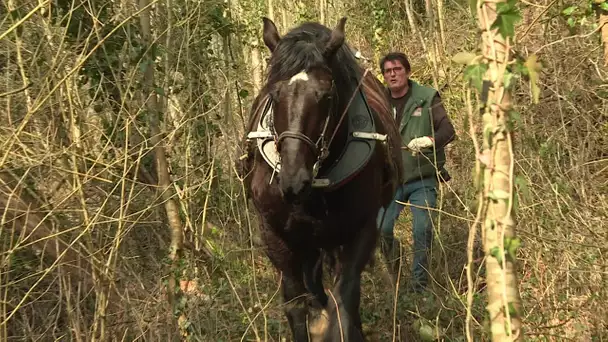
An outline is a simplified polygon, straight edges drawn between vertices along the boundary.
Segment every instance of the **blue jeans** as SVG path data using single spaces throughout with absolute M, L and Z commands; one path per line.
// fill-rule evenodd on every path
M 435 216 L 435 212 L 425 208 L 435 208 L 437 197 L 437 181 L 435 177 L 431 177 L 420 180 L 413 181 L 398 187 L 393 201 L 386 210 L 381 206 L 377 219 L 377 225 L 381 231 L 381 236 L 385 243 L 393 244 L 394 238 L 394 226 L 396 221 L 405 206 L 394 201 L 398 201 L 406 203 L 409 202 L 413 218 L 413 227 L 414 255 L 412 267 L 412 281 L 414 290 L 419 290 L 425 287 L 428 282 L 428 257 L 427 253 L 431 246 L 433 235 L 433 225 L 432 221 Z

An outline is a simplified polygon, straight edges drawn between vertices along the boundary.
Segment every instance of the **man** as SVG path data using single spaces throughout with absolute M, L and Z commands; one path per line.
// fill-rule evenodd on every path
M 381 208 L 377 220 L 381 235 L 381 249 L 390 271 L 395 278 L 399 269 L 400 244 L 395 240 L 393 231 L 395 222 L 404 206 L 394 201 L 409 202 L 413 218 L 414 258 L 412 268 L 412 291 L 420 292 L 428 285 L 428 251 L 432 242 L 434 210 L 436 205 L 438 178 L 446 182 L 449 178 L 444 168 L 445 160 L 444 147 L 455 138 L 455 130 L 447 115 L 438 92 L 434 89 L 419 84 L 409 79 L 411 71 L 410 64 L 405 54 L 398 52 L 391 52 L 380 60 L 380 67 L 386 83 L 396 122 L 402 138 L 403 147 L 404 183 L 397 189 L 394 200 L 386 210 Z

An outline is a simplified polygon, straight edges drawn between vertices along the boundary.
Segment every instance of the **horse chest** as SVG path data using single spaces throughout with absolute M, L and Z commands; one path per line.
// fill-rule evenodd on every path
M 356 215 L 351 212 L 328 206 L 324 200 L 318 200 L 308 206 L 290 210 L 286 216 L 279 218 L 276 225 L 288 235 L 291 235 L 294 240 L 299 241 L 320 241 L 329 240 L 333 241 L 338 239 L 346 234 L 349 227 L 356 223 Z

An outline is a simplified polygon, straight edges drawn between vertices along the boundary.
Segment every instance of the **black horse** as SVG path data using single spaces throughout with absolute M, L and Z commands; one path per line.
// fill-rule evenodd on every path
M 377 240 L 376 217 L 381 206 L 387 206 L 393 198 L 396 186 L 402 178 L 400 139 L 382 84 L 371 74 L 362 70 L 345 41 L 344 27 L 346 18 L 342 18 L 333 31 L 318 23 L 307 22 L 293 29 L 281 38 L 272 20 L 263 17 L 263 39 L 272 54 L 265 86 L 254 100 L 250 115 L 247 139 L 243 142 L 246 152 L 237 162 L 236 166 L 260 218 L 262 240 L 268 257 L 281 275 L 285 312 L 295 341 L 307 341 L 324 335 L 324 341 L 364 341 L 359 311 L 361 273 L 372 256 Z M 322 280 L 322 254 L 335 256 L 337 266 L 334 286 L 326 294 Z M 329 319 L 322 330 L 313 333 L 308 325 L 310 307 L 323 310 Z

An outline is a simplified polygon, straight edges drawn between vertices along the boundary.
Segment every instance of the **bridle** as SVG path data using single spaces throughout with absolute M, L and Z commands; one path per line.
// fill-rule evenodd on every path
M 332 79 L 332 83 L 330 93 L 332 97 L 329 99 L 330 103 L 327 116 L 324 121 L 323 128 L 319 137 L 316 142 L 305 134 L 298 131 L 289 130 L 283 131 L 278 137 L 274 126 L 274 119 L 271 119 L 270 128 L 276 145 L 277 151 L 280 151 L 281 143 L 287 138 L 291 138 L 299 140 L 305 143 L 310 148 L 317 159 L 313 167 L 313 179 L 317 176 L 323 162 L 329 155 L 329 146 L 331 142 L 331 139 L 327 140 L 327 132 L 329 125 L 330 118 L 334 109 L 335 102 L 334 95 L 337 99 L 337 94 L 335 91 L 335 84 Z M 334 129 L 337 130 L 338 126 Z
M 329 147 L 339 128 L 355 96 L 362 85 L 366 75 L 370 70 L 368 67 L 363 74 L 348 103 L 334 129 L 334 130 L 328 140 L 327 137 L 327 131 L 331 114 L 337 101 L 337 92 L 335 92 L 335 83 L 333 79 L 330 94 L 336 96 L 335 100 L 332 96 L 328 111 L 320 137 L 315 142 L 306 135 L 298 131 L 286 130 L 277 136 L 277 135 L 274 125 L 274 119 L 272 115 L 269 125 L 269 128 L 273 137 L 277 151 L 280 151 L 280 145 L 282 141 L 287 138 L 293 138 L 304 142 L 313 152 L 318 157 L 313 167 L 313 180 L 317 176 L 323 162 L 329 155 Z M 280 154 L 278 164 L 281 165 Z

